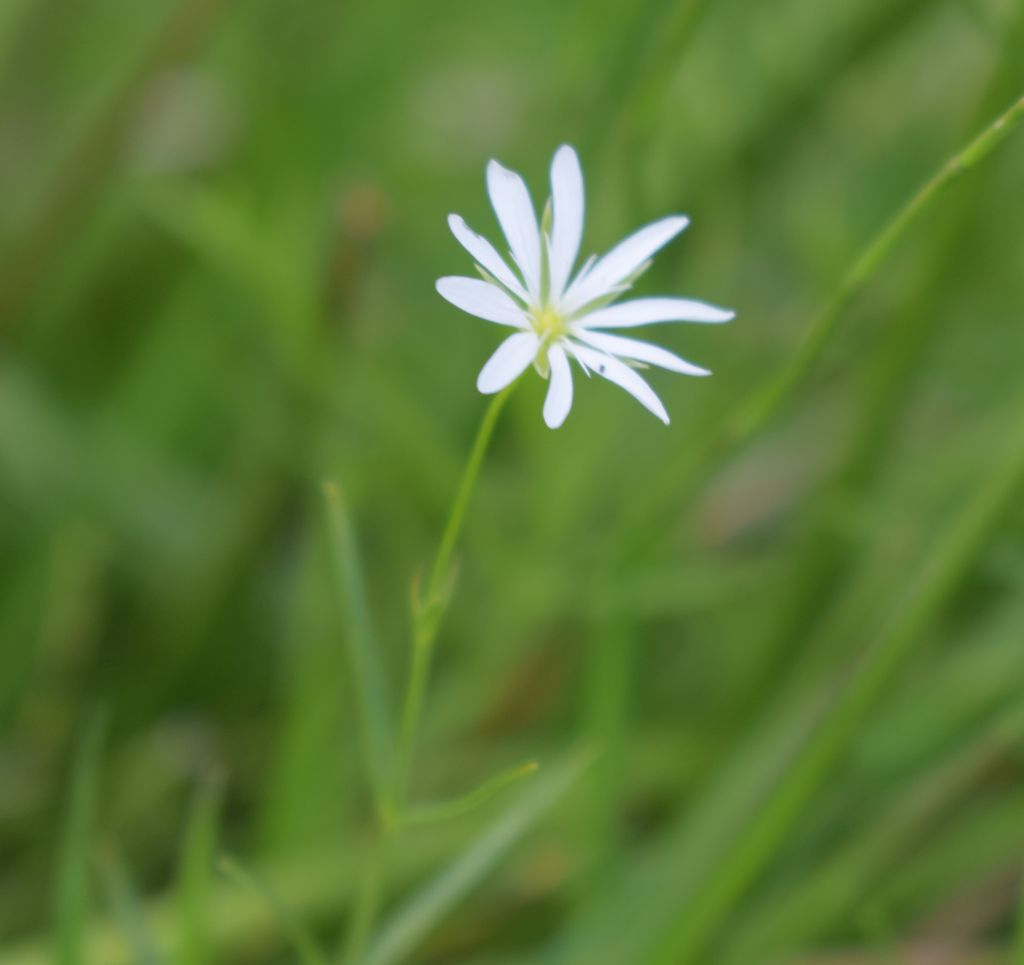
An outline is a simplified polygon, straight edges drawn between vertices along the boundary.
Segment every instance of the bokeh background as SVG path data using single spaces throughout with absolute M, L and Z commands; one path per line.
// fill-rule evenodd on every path
M 390 922 L 510 813 L 508 843 L 426 918 L 394 961 L 508 964 L 1014 963 L 1024 832 L 1024 522 L 1017 466 L 1024 420 L 1024 130 L 931 203 L 837 320 L 834 336 L 760 431 L 743 446 L 711 447 L 752 394 L 791 364 L 803 336 L 858 254 L 913 192 L 1024 88 L 1024 7 L 1016 0 L 520 0 L 516 3 L 386 0 L 2 0 L 0 26 L 0 965 L 296 962 L 288 921 L 301 922 L 330 950 L 344 924 L 372 825 L 336 587 L 326 564 L 320 480 L 337 479 L 356 525 L 384 666 L 396 690 L 407 663 L 409 581 L 429 562 L 483 405 L 473 380 L 501 333 L 453 309 L 434 294 L 433 279 L 470 268 L 444 223 L 452 210 L 497 241 L 482 179 L 488 157 L 520 170 L 542 200 L 552 150 L 570 141 L 581 153 L 589 196 L 584 252 L 601 251 L 644 222 L 681 210 L 693 225 L 658 258 L 638 292 L 690 295 L 738 309 L 731 326 L 660 326 L 660 343 L 716 371 L 711 380 L 651 375 L 674 420 L 666 429 L 610 384 L 578 378 L 576 407 L 561 431 L 542 426 L 542 382 L 526 377 L 506 409 L 467 522 L 457 592 L 443 630 L 414 773 L 419 798 L 448 798 L 523 760 L 538 760 L 538 774 L 466 816 L 408 832 L 392 862 L 382 923 Z M 523 800 L 582 746 L 597 757 L 542 806 Z M 277 896 L 280 911 L 213 859 L 228 853 Z

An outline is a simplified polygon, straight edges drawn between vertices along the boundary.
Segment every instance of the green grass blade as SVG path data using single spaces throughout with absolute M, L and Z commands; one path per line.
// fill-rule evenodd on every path
M 324 837 L 317 851 L 290 855 L 260 866 L 257 873 L 278 895 L 286 895 L 290 906 L 303 914 L 304 919 L 320 922 L 336 922 L 338 909 L 350 899 L 365 861 L 365 847 L 355 846 L 349 837 Z M 271 933 L 276 925 L 264 903 L 257 903 L 231 883 L 215 877 L 210 897 L 209 916 L 212 923 L 211 936 L 214 943 L 214 962 L 233 962 L 239 951 L 251 945 L 253 935 Z M 403 848 L 402 863 L 393 870 L 392 888 L 404 893 L 468 843 L 476 829 L 485 825 L 480 814 L 467 819 L 436 826 L 429 834 L 413 835 Z M 138 965 L 123 939 L 122 929 L 107 917 L 92 918 L 82 941 L 88 962 L 98 965 Z M 146 901 L 145 914 L 161 948 L 173 949 L 180 931 L 178 897 L 172 893 L 154 897 Z M 4 942 L 0 950 L 0 965 L 54 965 L 54 951 L 50 936 L 37 934 Z
M 356 693 L 362 728 L 367 769 L 379 814 L 387 813 L 393 767 L 394 747 L 389 700 L 381 667 L 379 651 L 372 628 L 356 538 L 338 487 L 333 482 L 326 482 L 323 487 L 330 554 L 345 639 L 355 679 Z
M 269 854 L 303 853 L 320 847 L 325 836 L 332 836 L 355 807 L 358 788 L 341 761 L 360 755 L 358 735 L 344 734 L 347 708 L 339 706 L 338 682 L 348 675 L 348 655 L 338 646 L 334 626 L 334 606 L 326 590 L 328 582 L 324 564 L 320 494 L 313 493 L 310 500 L 308 522 L 304 527 L 293 580 L 285 591 L 290 602 L 291 615 L 284 636 L 284 662 L 282 668 L 282 698 L 265 789 L 261 796 L 259 848 Z
M 120 926 L 137 965 L 165 965 L 165 960 L 159 951 L 140 898 L 119 853 L 114 845 L 108 845 L 101 850 L 97 860 L 112 916 Z
M 90 912 L 90 853 L 99 784 L 104 726 L 103 714 L 95 711 L 87 721 L 76 752 L 66 814 L 61 834 L 56 891 L 56 911 L 55 932 L 57 965 L 81 965 L 84 961 L 84 936 Z
M 214 959 L 210 910 L 214 888 L 213 873 L 219 828 L 223 789 L 223 779 L 219 774 L 203 777 L 196 790 L 181 851 L 176 896 L 179 932 L 175 960 L 178 965 L 209 965 Z
M 587 778 L 586 810 L 582 813 L 579 829 L 588 857 L 587 879 L 583 883 L 583 893 L 600 888 L 614 872 L 623 855 L 623 839 L 620 822 L 626 791 L 629 734 L 632 724 L 631 689 L 635 682 L 635 670 L 632 651 L 634 640 L 630 621 L 613 613 L 595 624 L 585 679 L 584 725 L 588 738 L 602 752 Z
M 223 855 L 217 864 L 222 873 L 246 891 L 259 899 L 266 908 L 275 923 L 288 938 L 303 965 L 326 965 L 326 959 L 313 938 L 301 922 L 294 916 L 279 897 L 276 891 L 265 881 L 247 870 L 234 858 Z
M 590 755 L 584 752 L 576 752 L 538 777 L 510 808 L 479 835 L 455 861 L 420 892 L 412 897 L 385 925 L 367 957 L 367 965 L 392 965 L 404 959 L 457 904 L 490 873 L 515 844 L 530 831 L 578 780 L 589 763 Z

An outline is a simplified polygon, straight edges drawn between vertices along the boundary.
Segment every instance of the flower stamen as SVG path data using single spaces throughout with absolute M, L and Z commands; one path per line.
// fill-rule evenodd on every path
M 544 344 L 550 344 L 568 335 L 569 331 L 567 321 L 563 314 L 549 304 L 533 310 L 530 314 L 530 320 L 534 330 Z

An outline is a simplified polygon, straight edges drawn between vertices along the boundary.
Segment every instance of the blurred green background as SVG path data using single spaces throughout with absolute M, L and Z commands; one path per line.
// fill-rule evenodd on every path
M 324 549 L 319 481 L 337 478 L 356 524 L 385 667 L 397 690 L 407 663 L 409 581 L 430 559 L 483 405 L 473 380 L 501 333 L 442 302 L 433 279 L 470 269 L 443 220 L 453 210 L 497 242 L 482 175 L 491 156 L 522 172 L 542 200 L 552 151 L 565 141 L 579 148 L 589 194 L 585 254 L 670 211 L 690 214 L 692 227 L 660 255 L 637 291 L 692 296 L 738 309 L 729 327 L 660 326 L 656 340 L 717 373 L 711 380 L 651 375 L 674 420 L 666 429 L 610 384 L 577 378 L 577 405 L 561 431 L 543 427 L 541 380 L 525 377 L 503 416 L 462 539 L 460 584 L 443 629 L 412 783 L 423 800 L 456 796 L 504 768 L 536 758 L 540 773 L 469 815 L 406 832 L 390 866 L 384 924 L 509 813 L 522 825 L 452 900 L 430 908 L 397 961 L 500 964 L 1024 963 L 1015 925 L 1024 847 L 1024 513 L 1018 476 L 1024 419 L 1024 135 L 1019 131 L 933 202 L 842 314 L 823 352 L 750 444 L 707 448 L 756 389 L 792 362 L 803 334 L 862 249 L 916 188 L 1024 89 L 1024 7 L 1016 0 L 600 0 L 412 3 L 407 0 L 1 0 L 0 46 L 0 964 L 295 962 L 288 921 L 301 922 L 329 949 L 344 924 L 372 827 L 348 663 Z M 589 768 L 541 809 L 528 796 L 581 744 L 598 752 Z M 231 853 L 277 898 L 210 865 Z

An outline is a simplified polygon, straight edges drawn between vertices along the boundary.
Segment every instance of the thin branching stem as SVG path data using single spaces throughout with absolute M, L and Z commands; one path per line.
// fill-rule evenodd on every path
M 441 618 L 450 596 L 454 573 L 454 553 L 472 495 L 499 416 L 511 391 L 511 386 L 493 397 L 484 414 L 459 484 L 423 594 L 414 585 L 412 599 L 412 650 L 409 673 L 402 708 L 392 780 L 386 802 L 379 815 L 379 828 L 371 849 L 357 895 L 342 960 L 347 965 L 358 965 L 364 955 L 381 907 L 389 859 L 397 836 L 406 822 L 410 810 L 407 798 L 412 761 L 435 642 Z
M 450 578 L 453 552 L 461 531 L 466 511 L 478 478 L 480 469 L 499 416 L 511 391 L 511 386 L 493 397 L 483 416 L 471 453 L 462 475 L 456 497 L 449 515 L 427 585 L 425 600 L 427 604 L 445 592 Z
M 416 731 L 418 727 L 437 633 L 442 615 L 449 598 L 453 574 L 453 554 L 473 491 L 498 418 L 512 387 L 494 396 L 485 412 L 459 485 L 423 595 L 414 587 L 412 622 L 412 652 L 409 677 L 403 704 L 399 734 L 393 805 L 397 814 L 401 816 L 412 763 Z

